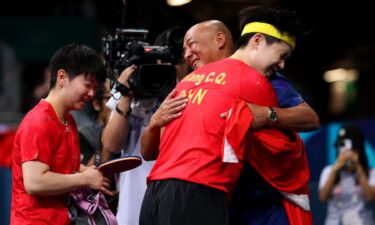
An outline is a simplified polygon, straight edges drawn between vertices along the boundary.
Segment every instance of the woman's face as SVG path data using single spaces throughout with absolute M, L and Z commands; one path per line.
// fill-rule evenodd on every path
M 76 110 L 82 109 L 86 103 L 87 103 L 92 99 L 94 95 L 98 85 L 98 81 L 92 76 L 90 75 L 86 76 L 82 74 L 70 80 L 68 77 L 64 85 L 64 93 L 66 97 L 67 104 L 71 109 Z

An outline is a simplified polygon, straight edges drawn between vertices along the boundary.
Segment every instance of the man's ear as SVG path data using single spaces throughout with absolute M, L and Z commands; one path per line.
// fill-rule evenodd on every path
M 250 40 L 251 47 L 257 49 L 259 45 L 260 45 L 262 41 L 265 41 L 265 37 L 261 34 L 260 33 L 256 33 Z
M 219 49 L 222 49 L 225 45 L 226 41 L 226 37 L 224 33 L 220 31 L 216 34 L 216 40 L 218 44 Z
M 65 85 L 67 78 L 68 80 L 68 77 L 65 71 L 66 70 L 60 69 L 57 72 L 57 74 L 56 81 L 59 86 L 64 86 L 64 83 Z

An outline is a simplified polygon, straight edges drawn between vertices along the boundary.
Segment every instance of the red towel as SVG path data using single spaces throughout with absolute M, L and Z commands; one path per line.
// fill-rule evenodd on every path
M 239 160 L 245 158 L 250 164 L 262 177 L 267 182 L 274 188 L 287 196 L 284 200 L 284 207 L 291 225 L 298 225 L 303 224 L 307 225 L 312 224 L 312 220 L 311 213 L 309 209 L 308 194 L 309 194 L 308 185 L 310 174 L 304 144 L 297 133 L 273 128 L 264 128 L 257 130 L 249 130 L 253 119 L 252 113 L 244 101 L 238 99 L 233 106 L 227 120 L 225 134 L 226 141 L 233 150 Z M 298 201 L 292 202 L 294 196 Z

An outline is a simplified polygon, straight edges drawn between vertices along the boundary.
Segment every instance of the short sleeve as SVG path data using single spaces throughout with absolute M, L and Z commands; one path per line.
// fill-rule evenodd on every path
M 37 160 L 42 162 L 48 165 L 51 165 L 55 148 L 53 142 L 54 139 L 52 134 L 51 129 L 48 129 L 49 123 L 47 119 L 45 120 L 31 121 L 27 126 L 23 128 L 22 133 L 20 136 L 20 144 L 21 162 L 24 162 L 33 160 Z
M 368 181 L 370 186 L 375 187 L 375 169 L 371 169 L 369 172 L 369 176 Z
M 119 92 L 113 92 L 113 88 L 111 92 L 112 94 L 112 95 L 110 99 L 106 102 L 106 107 L 112 110 L 113 111 L 115 111 L 116 105 L 118 104 L 119 100 L 121 97 L 121 93 Z
M 303 98 L 302 97 L 292 86 L 287 78 L 278 73 L 271 79 L 271 83 L 277 96 L 278 102 L 279 107 L 284 108 L 286 108 L 296 106 L 304 102 Z
M 327 180 L 332 169 L 332 166 L 326 166 L 322 171 L 321 176 L 320 174 L 319 186 L 319 190 L 323 187 Z

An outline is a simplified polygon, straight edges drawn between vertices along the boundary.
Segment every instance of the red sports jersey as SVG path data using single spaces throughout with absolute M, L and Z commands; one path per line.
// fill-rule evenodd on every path
M 14 141 L 13 151 L 12 178 L 12 186 L 11 224 L 21 224 L 25 225 L 38 224 L 47 224 L 62 225 L 71 224 L 68 215 L 68 211 L 64 204 L 64 195 L 52 196 L 36 196 L 27 194 L 24 185 L 22 171 L 22 163 L 33 160 L 36 160 L 46 164 L 50 167 L 50 171 L 63 174 L 69 174 L 79 171 L 80 163 L 80 155 L 78 135 L 75 122 L 71 115 L 67 116 L 69 127 L 67 128 L 62 124 L 51 105 L 42 99 L 39 104 L 30 111 L 25 117 L 18 128 Z
M 233 102 L 238 99 L 262 105 L 277 106 L 277 99 L 271 85 L 266 78 L 241 61 L 229 58 L 206 66 L 196 70 L 184 78 L 176 87 L 177 95 L 186 95 L 190 99 L 186 108 L 182 111 L 183 115 L 166 126 L 161 139 L 159 156 L 147 180 L 160 180 L 172 178 L 188 181 L 216 188 L 230 194 L 233 189 L 244 163 L 222 163 L 222 148 L 224 137 L 225 119 L 221 118 L 220 114 L 229 110 Z

